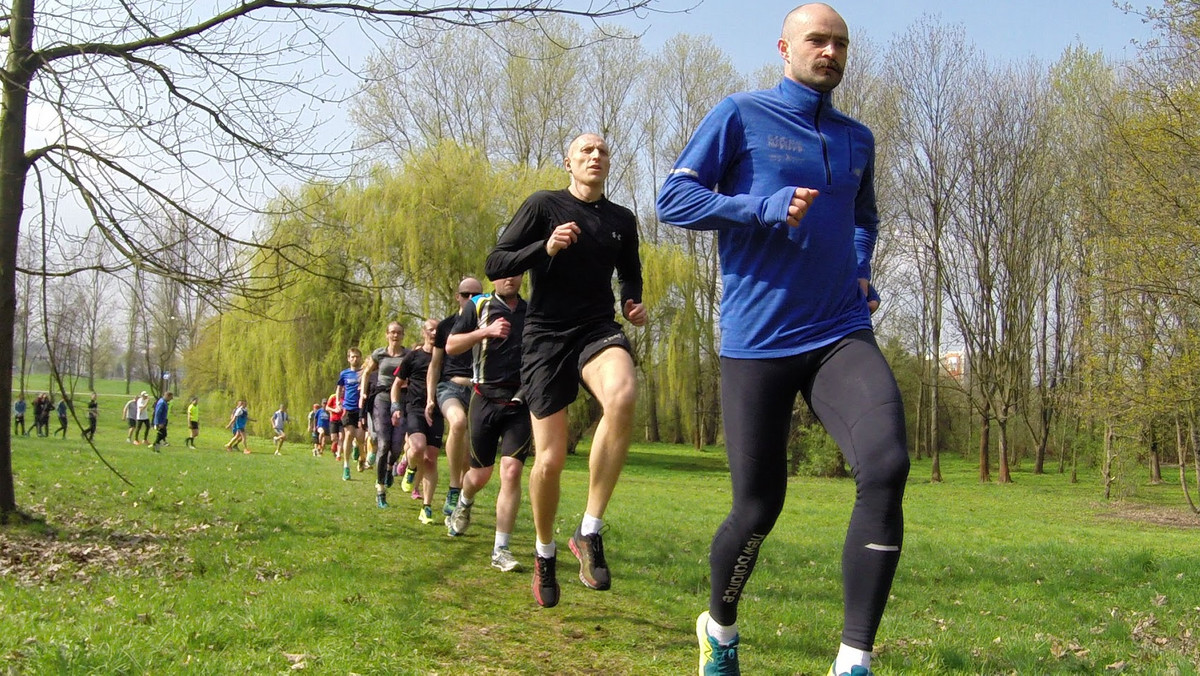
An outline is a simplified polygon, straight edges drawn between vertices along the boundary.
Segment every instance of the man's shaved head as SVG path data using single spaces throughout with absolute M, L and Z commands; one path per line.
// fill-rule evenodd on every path
M 849 37 L 848 27 L 840 15 L 829 5 L 822 3 L 809 3 L 795 8 L 785 17 L 778 45 L 781 56 L 785 62 L 785 76 L 819 91 L 828 92 L 840 84 L 845 66 Z

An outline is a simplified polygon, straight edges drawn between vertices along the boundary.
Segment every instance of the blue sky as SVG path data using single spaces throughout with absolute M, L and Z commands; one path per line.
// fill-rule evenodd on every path
M 833 0 L 829 3 L 840 12 L 850 27 L 852 41 L 863 33 L 883 47 L 924 14 L 938 16 L 944 24 L 963 24 L 968 39 L 994 61 L 1026 60 L 1030 55 L 1048 63 L 1056 61 L 1065 48 L 1079 41 L 1092 50 L 1100 49 L 1115 60 L 1134 59 L 1138 51 L 1129 40 L 1147 41 L 1152 33 L 1140 18 L 1115 8 L 1110 0 Z M 656 51 L 665 40 L 678 33 L 708 34 L 730 55 L 739 71 L 751 73 L 764 63 L 778 63 L 775 45 L 784 15 L 799 3 L 795 0 L 660 0 L 659 6 L 673 11 L 695 6 L 685 13 L 653 14 L 644 20 L 632 18 L 621 21 L 634 29 L 645 28 L 644 44 L 649 51 Z M 1138 7 L 1161 2 L 1133 1 Z

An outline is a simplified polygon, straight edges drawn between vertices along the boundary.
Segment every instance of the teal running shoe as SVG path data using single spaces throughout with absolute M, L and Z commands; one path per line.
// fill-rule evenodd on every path
M 699 615 L 696 622 L 696 633 L 700 649 L 698 675 L 703 676 L 740 676 L 740 668 L 738 658 L 738 650 L 739 639 L 735 637 L 729 645 L 723 645 L 708 634 L 707 627 L 710 616 L 708 610 Z

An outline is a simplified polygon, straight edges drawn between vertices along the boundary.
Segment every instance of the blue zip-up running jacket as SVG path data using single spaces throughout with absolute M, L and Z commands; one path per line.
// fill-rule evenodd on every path
M 857 279 L 870 279 L 870 264 L 878 227 L 874 190 L 874 138 L 867 127 L 832 108 L 830 95 L 785 78 L 775 89 L 735 94 L 722 101 L 705 117 L 663 185 L 656 204 L 660 221 L 685 228 L 717 231 L 724 289 L 721 305 L 722 356 L 734 358 L 771 358 L 795 355 L 828 345 L 855 331 L 871 328 L 867 304 Z M 786 226 L 787 209 L 797 186 L 820 191 L 797 228 Z
M 164 397 L 157 400 L 154 408 L 153 419 L 153 424 L 156 426 L 164 425 L 168 424 L 169 403 Z

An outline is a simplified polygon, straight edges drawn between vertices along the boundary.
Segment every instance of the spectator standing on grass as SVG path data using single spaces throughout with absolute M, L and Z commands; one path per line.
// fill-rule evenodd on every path
M 13 434 L 19 434 L 25 436 L 29 436 L 25 424 L 25 418 L 27 407 L 25 399 L 23 395 L 19 395 L 13 406 L 14 411 Z
M 738 608 L 764 542 L 782 511 L 787 485 L 787 441 L 796 395 L 800 395 L 840 447 L 856 481 L 856 493 L 842 552 L 843 624 L 840 644 L 829 675 L 868 676 L 875 637 L 888 599 L 903 540 L 902 500 L 909 467 L 903 406 L 894 376 L 876 343 L 870 320 L 869 291 L 872 257 L 879 224 L 874 185 L 875 143 L 870 129 L 833 108 L 832 92 L 842 80 L 850 40 L 846 21 L 828 5 L 813 2 L 796 8 L 786 16 L 776 48 L 785 64 L 782 81 L 776 88 L 727 96 L 704 118 L 667 177 L 656 202 L 661 222 L 691 229 L 716 231 L 724 285 L 721 306 L 721 381 L 723 418 L 732 488 L 732 508 L 714 535 L 709 558 L 710 602 L 695 624 L 701 674 L 739 674 Z

